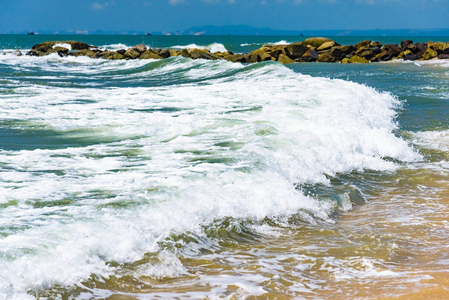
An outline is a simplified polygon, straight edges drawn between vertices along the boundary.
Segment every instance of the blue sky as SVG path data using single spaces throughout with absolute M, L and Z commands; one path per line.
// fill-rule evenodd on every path
M 77 0 L 73 1 L 61 0 L 0 0 L 0 33 L 8 33 L 32 31 L 60 32 L 67 31 L 79 32 L 100 30 L 113 31 L 119 33 L 138 31 L 151 32 L 170 32 L 184 30 L 194 26 L 211 25 L 219 26 L 244 24 L 259 27 L 267 27 L 284 30 L 295 30 L 348 29 L 353 30 L 376 29 L 392 29 L 411 28 L 416 29 L 449 28 L 449 0 Z

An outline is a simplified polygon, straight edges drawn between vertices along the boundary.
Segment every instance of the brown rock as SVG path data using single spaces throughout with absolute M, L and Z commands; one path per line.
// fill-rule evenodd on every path
M 83 50 L 78 51 L 72 55 L 79 57 L 77 56 L 86 56 L 91 58 L 95 58 L 96 57 L 96 53 L 93 51 L 88 49 L 85 49 Z
M 369 40 L 365 40 L 363 41 L 362 41 L 354 45 L 354 46 L 358 51 L 358 49 L 363 47 L 365 48 L 369 48 L 371 41 Z
M 368 63 L 370 62 L 366 59 L 362 57 L 355 55 L 351 57 L 348 62 L 351 63 Z
M 372 41 L 369 46 L 371 48 L 378 48 L 380 49 L 383 45 L 381 42 L 377 41 Z
M 146 50 L 146 51 L 142 53 L 139 57 L 139 59 L 163 59 L 163 57 L 162 57 L 156 53 L 150 50 Z
M 138 51 L 138 52 L 143 53 L 146 51 L 147 51 L 147 47 L 143 44 L 140 44 L 135 46 L 132 48 Z
M 187 49 L 182 49 L 179 53 L 179 55 L 187 58 L 191 58 L 191 57 Z
M 300 59 L 300 61 L 307 62 L 311 62 L 316 61 L 317 57 L 318 59 L 318 54 L 315 50 L 311 49 L 308 49 L 302 56 Z
M 141 54 L 138 50 L 133 47 L 127 50 L 126 51 L 123 56 L 126 59 L 137 59 Z M 117 51 L 116 53 L 118 54 Z
M 303 41 L 302 43 L 306 45 L 309 45 L 315 48 L 318 48 L 326 42 L 332 41 L 332 40 L 327 38 L 321 37 L 311 37 L 313 38 L 309 38 Z
M 307 51 L 309 49 L 306 44 L 305 44 L 301 42 L 295 42 L 297 43 L 290 44 L 284 47 L 287 56 L 294 60 L 295 59 L 301 58 Z
M 189 49 L 188 52 L 191 58 L 194 59 L 202 59 L 215 60 L 219 58 L 213 54 L 208 50 L 204 49 Z
M 273 57 L 262 48 L 255 50 L 246 55 L 246 62 L 249 63 L 261 62 L 262 61 L 275 60 Z
M 336 46 L 340 46 L 340 44 L 336 43 L 337 42 L 331 40 L 331 41 L 324 42 L 323 44 L 316 49 L 319 52 L 325 50 L 331 49 L 332 47 Z
M 166 49 L 156 49 L 159 51 L 155 51 L 157 54 L 163 58 L 167 58 L 171 56 L 170 51 Z
M 440 54 L 439 56 L 438 54 L 438 59 L 449 59 L 449 54 Z
M 413 45 L 413 41 L 411 40 L 404 40 L 400 42 L 400 46 L 402 50 L 408 49 L 407 48 L 411 45 Z
M 434 50 L 430 48 L 427 48 L 425 53 L 423 54 L 422 59 L 427 60 L 428 60 L 438 57 L 438 53 Z
M 278 58 L 278 61 L 281 63 L 285 64 L 294 63 L 295 61 L 293 60 L 288 56 L 284 54 L 280 54 Z
M 232 55 L 228 55 L 223 57 L 225 60 L 233 62 L 237 62 L 244 63 L 246 62 L 246 58 L 245 55 L 239 54 L 234 54 Z

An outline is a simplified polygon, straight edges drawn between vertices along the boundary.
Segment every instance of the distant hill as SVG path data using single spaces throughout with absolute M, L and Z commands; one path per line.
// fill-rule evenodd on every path
M 266 27 L 254 27 L 247 25 L 236 25 L 218 26 L 208 25 L 206 26 L 193 27 L 184 31 L 176 32 L 171 34 L 190 35 L 227 35 L 250 36 L 297 36 L 301 35 L 308 36 L 449 36 L 449 28 L 445 29 L 384 29 L 362 30 L 279 30 Z

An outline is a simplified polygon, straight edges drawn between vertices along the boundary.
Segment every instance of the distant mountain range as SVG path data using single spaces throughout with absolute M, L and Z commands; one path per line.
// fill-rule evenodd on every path
M 105 30 L 85 31 L 61 31 L 57 32 L 45 31 L 36 31 L 36 34 L 74 34 L 81 35 L 85 34 L 102 35 L 143 35 L 147 34 L 158 35 L 217 35 L 221 36 L 225 35 L 244 36 L 333 36 L 449 36 L 449 28 L 425 29 L 383 29 L 361 30 L 282 30 L 265 27 L 255 27 L 247 25 L 235 25 L 219 26 L 207 25 L 203 26 L 193 27 L 185 30 L 170 32 L 154 32 L 150 30 L 146 31 L 109 31 Z M 4 32 L 7 33 L 18 33 L 27 34 L 27 32 Z
M 308 36 L 449 36 L 449 28 L 443 29 L 384 29 L 362 30 L 279 30 L 266 27 L 254 27 L 246 25 L 238 25 L 218 26 L 206 25 L 208 26 L 193 27 L 184 31 L 177 32 L 173 34 L 190 35 L 218 35 L 261 36 L 297 36 L 301 35 Z

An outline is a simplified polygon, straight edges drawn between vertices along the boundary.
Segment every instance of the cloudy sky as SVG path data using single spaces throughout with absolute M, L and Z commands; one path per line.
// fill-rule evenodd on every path
M 73 1 L 61 0 L 0 0 L 0 33 L 8 33 L 32 31 L 56 32 L 61 31 L 93 31 L 97 30 L 114 31 L 118 33 L 138 31 L 151 32 L 170 32 L 184 30 L 194 26 L 211 25 L 219 26 L 244 24 L 257 27 L 267 27 L 284 30 L 359 29 L 397 29 L 410 28 L 414 29 L 449 28 L 449 0 L 77 0 Z

